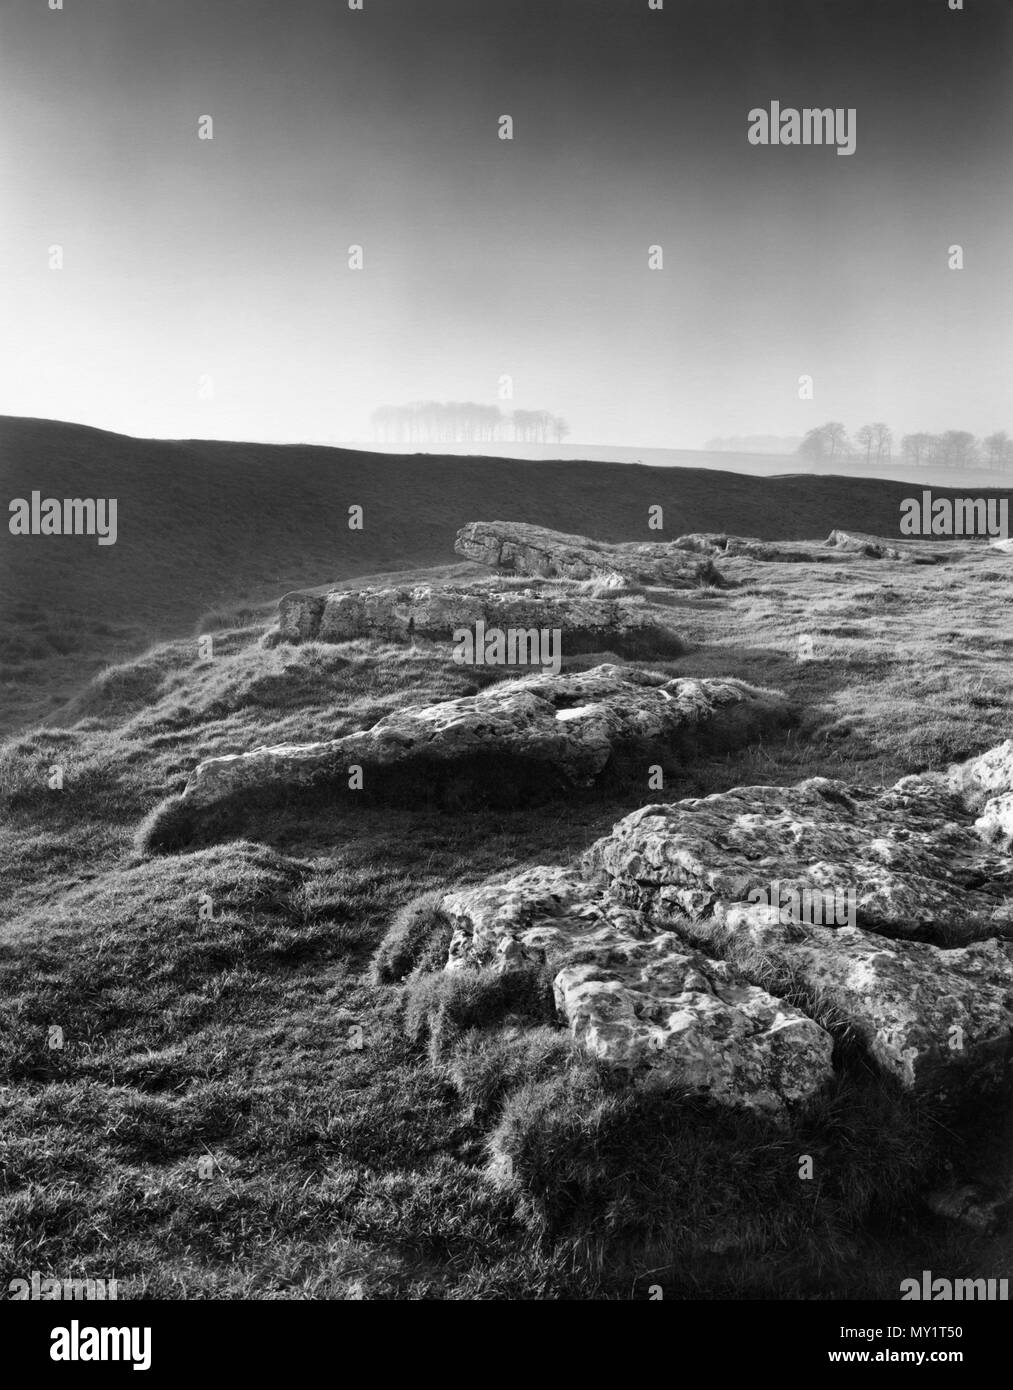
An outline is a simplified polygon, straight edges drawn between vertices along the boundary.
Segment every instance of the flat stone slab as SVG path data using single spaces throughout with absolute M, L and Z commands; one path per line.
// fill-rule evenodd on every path
M 575 579 L 615 579 L 674 588 L 693 588 L 725 582 L 710 557 L 697 556 L 669 542 L 647 543 L 605 543 L 524 523 L 498 522 L 470 522 L 458 532 L 454 550 L 465 558 L 494 568 L 525 575 Z
M 813 778 L 791 787 L 752 786 L 669 804 L 645 806 L 621 822 L 589 852 L 596 866 L 612 877 L 624 877 L 645 886 L 663 902 L 694 917 L 706 916 L 716 903 L 756 900 L 776 883 L 786 911 L 793 893 L 801 903 L 824 903 L 841 926 L 848 924 L 898 937 L 939 934 L 973 925 L 984 934 L 1013 927 L 1013 860 L 993 850 L 976 827 L 973 816 L 943 780 L 909 778 L 886 790 L 853 787 L 833 779 Z M 839 921 L 842 901 L 854 922 Z
M 832 562 L 837 558 L 817 542 L 807 541 L 784 541 L 772 542 L 753 537 L 741 537 L 720 533 L 697 533 L 681 535 L 673 543 L 676 547 L 715 557 L 731 558 L 740 557 L 766 562 L 796 563 L 803 562 Z
M 670 542 L 606 543 L 521 522 L 471 522 L 459 531 L 454 549 L 465 558 L 504 571 L 535 576 L 608 580 L 682 588 L 726 584 L 726 579 L 714 561 L 737 558 L 780 563 L 834 563 L 849 557 L 892 561 L 908 564 L 936 565 L 954 558 L 953 553 L 939 544 L 919 539 L 889 538 L 835 528 L 825 540 L 775 541 L 717 533 L 687 533 Z
M 521 589 L 498 590 L 489 583 L 467 587 L 461 585 L 385 587 L 332 591 L 326 595 L 294 592 L 281 599 L 277 627 L 269 640 L 298 643 L 312 640 L 335 643 L 364 638 L 404 644 L 420 640 L 450 642 L 460 628 L 510 630 L 534 633 L 558 630 L 562 655 L 609 651 L 625 656 L 675 657 L 686 650 L 685 640 L 662 620 L 663 612 L 638 597 L 594 597 L 565 591 L 549 584 Z
M 506 971 L 525 961 L 547 965 L 553 973 L 556 1006 L 576 1041 L 592 1055 L 644 1083 L 672 1086 L 715 1102 L 776 1116 L 818 1093 L 832 1075 L 832 1039 L 819 1025 L 791 1006 L 746 981 L 732 965 L 703 956 L 673 932 L 658 932 L 642 913 L 599 893 L 586 879 L 564 869 L 536 868 L 506 881 L 446 895 L 440 909 L 454 928 L 447 970 L 490 966 Z
M 915 564 L 938 564 L 952 558 L 951 554 L 937 545 L 919 540 L 886 539 L 868 534 L 835 529 L 826 540 L 768 541 L 753 537 L 742 537 L 720 533 L 691 533 L 678 537 L 673 544 L 677 547 L 719 559 L 743 558 L 764 562 L 793 563 L 838 563 L 846 556 L 889 560 Z
M 736 963 L 745 976 L 772 989 L 771 979 L 791 980 L 815 1000 L 824 1000 L 863 1042 L 878 1065 L 909 1087 L 935 1078 L 940 1070 L 961 1062 L 984 1072 L 1006 1064 L 1013 1039 L 1013 946 L 1004 937 L 1013 925 L 1013 859 L 994 851 L 973 819 L 975 806 L 1013 772 L 1008 745 L 942 773 L 906 778 L 888 790 L 874 791 L 816 777 L 791 788 L 751 787 L 703 798 L 643 808 L 620 822 L 584 856 L 586 872 L 599 875 L 608 892 L 644 911 L 660 930 L 675 929 L 694 945 Z M 953 950 L 909 937 L 935 932 L 969 932 L 998 935 Z M 854 892 L 853 909 L 842 922 L 834 908 Z
M 1013 1040 L 1013 953 L 1008 943 L 992 939 L 949 951 L 918 941 L 894 941 L 859 929 L 773 924 L 762 908 L 725 906 L 710 920 L 681 928 L 689 940 L 721 952 L 740 966 L 746 978 L 771 980 L 770 968 L 803 987 L 815 999 L 824 999 L 864 1044 L 871 1058 L 906 1087 L 936 1084 L 947 1069 L 965 1062 L 972 1070 L 993 1072 L 997 1078 L 1010 1059 Z
M 409 707 L 386 716 L 371 728 L 325 742 L 261 747 L 246 753 L 213 758 L 199 764 L 184 789 L 182 803 L 194 809 L 269 788 L 307 785 L 319 780 L 345 781 L 348 767 L 360 766 L 367 790 L 372 774 L 460 767 L 498 771 L 522 784 L 526 776 L 543 787 L 590 787 L 619 753 L 643 756 L 645 776 L 652 757 L 689 756 L 699 748 L 739 745 L 790 722 L 793 717 L 784 696 L 732 679 L 668 678 L 656 672 L 605 663 L 584 672 L 534 675 L 494 684 L 477 694 L 424 707 Z
M 915 540 L 889 540 L 869 534 L 839 529 L 833 529 L 827 539 L 826 545 L 840 551 L 856 554 L 866 558 L 883 559 L 918 564 L 936 564 L 944 562 L 951 558 L 950 554 L 934 543 Z
M 708 1094 L 720 1102 L 775 1110 L 818 1090 L 830 1062 L 817 1019 L 861 1042 L 871 1062 L 903 1087 L 955 1093 L 968 1079 L 995 1085 L 1007 1074 L 1013 1050 L 1013 943 L 1004 938 L 1013 924 L 1013 860 L 994 851 L 976 827 L 975 810 L 1009 785 L 1013 745 L 1006 744 L 944 772 L 909 778 L 878 792 L 816 777 L 792 787 L 746 787 L 703 798 L 646 806 L 623 819 L 571 869 L 542 867 L 446 895 L 441 909 L 453 928 L 446 969 L 511 968 L 527 960 L 547 964 L 554 973 L 557 1006 L 577 1039 L 604 1061 Z M 967 933 L 969 925 L 989 937 L 950 949 L 915 936 L 946 928 Z M 848 921 L 813 905 L 839 901 L 854 886 Z

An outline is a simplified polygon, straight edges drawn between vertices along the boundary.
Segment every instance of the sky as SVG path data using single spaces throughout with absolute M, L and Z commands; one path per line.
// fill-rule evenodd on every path
M 364 0 L 361 12 L 340 0 L 70 0 L 0 0 L 0 413 L 67 419 L 142 436 L 334 442 L 368 439 L 373 408 L 421 399 L 473 401 L 563 415 L 574 443 L 693 449 L 712 436 L 802 433 L 825 420 L 889 422 L 896 432 L 1013 429 L 1013 4 L 996 0 L 842 0 L 665 0 L 660 11 L 643 0 Z M 855 150 L 748 143 L 749 111 L 780 106 L 855 109 Z M 964 269 L 949 268 L 949 246 L 963 247 Z M 514 140 L 499 139 L 501 115 L 512 116 Z M 211 115 L 214 139 L 198 139 L 200 117 Z M 663 247 L 663 269 L 649 269 L 649 247 Z M 362 270 L 348 267 L 351 245 L 362 246 Z M 812 399 L 800 399 L 799 377 L 812 376 Z M 513 400 L 500 399 L 501 378 L 512 378 Z

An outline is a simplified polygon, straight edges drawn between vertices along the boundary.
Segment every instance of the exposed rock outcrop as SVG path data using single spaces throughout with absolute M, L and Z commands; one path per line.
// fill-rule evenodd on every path
M 966 1061 L 977 1069 L 1002 1066 L 1009 1054 L 1013 1024 L 1013 948 L 1006 940 L 978 940 L 957 950 L 903 937 L 928 936 L 943 940 L 1008 932 L 1013 925 L 1013 859 L 991 852 L 971 819 L 986 789 L 1005 787 L 1013 762 L 999 749 L 941 775 L 905 778 L 893 788 L 876 792 L 817 777 L 790 789 L 757 787 L 637 811 L 591 848 L 586 859 L 621 897 L 643 908 L 659 928 L 675 926 L 692 943 L 733 960 L 755 982 L 790 981 L 814 1000 L 825 1000 L 863 1042 L 874 1060 L 906 1085 L 914 1085 L 948 1065 Z M 837 930 L 798 910 L 807 888 L 818 902 L 853 893 L 854 913 Z
M 1002 796 L 991 798 L 985 803 L 981 816 L 975 821 L 975 827 L 978 833 L 998 850 L 1007 853 L 1013 852 L 1013 794 L 1007 793 Z
M 896 791 L 915 795 L 938 794 L 955 796 L 965 811 L 978 813 L 974 826 L 976 833 L 999 852 L 1005 854 L 1013 853 L 1013 740 L 1008 739 L 978 757 L 953 765 L 944 772 L 923 774 L 903 779 L 896 786 Z
M 584 580 L 594 578 L 607 580 L 617 576 L 627 581 L 676 588 L 693 588 L 705 585 L 722 585 L 723 579 L 710 558 L 697 557 L 671 543 L 605 543 L 524 523 L 498 522 L 470 522 L 458 532 L 454 550 L 467 559 L 516 574 Z
M 678 537 L 673 543 L 676 547 L 715 557 L 731 558 L 739 557 L 766 562 L 794 563 L 803 562 L 830 563 L 836 558 L 819 543 L 810 541 L 785 541 L 771 542 L 752 537 L 740 537 L 719 533 L 691 533 Z
M 279 604 L 278 625 L 268 641 L 304 641 L 341 642 L 357 638 L 368 638 L 390 642 L 451 641 L 455 630 L 485 624 L 488 629 L 560 630 L 562 655 L 609 651 L 625 657 L 664 658 L 683 654 L 687 645 L 675 630 L 659 620 L 663 614 L 639 597 L 599 598 L 544 585 L 520 589 L 499 590 L 488 584 L 466 587 L 458 585 L 334 590 L 324 595 L 298 592 L 286 595 Z
M 919 564 L 932 564 L 945 563 L 951 556 L 937 545 L 931 542 L 909 541 L 890 541 L 869 534 L 838 529 L 834 529 L 826 541 L 827 546 L 842 551 L 874 559 L 884 559 Z
M 1003 1076 L 1013 1047 L 1013 944 L 999 937 L 1013 927 L 1013 860 L 992 851 L 973 821 L 976 808 L 1013 792 L 1013 745 L 1006 744 L 947 772 L 909 778 L 878 792 L 816 777 L 793 787 L 755 787 L 639 809 L 590 848 L 577 871 L 542 869 L 446 896 L 442 910 L 454 928 L 447 969 L 538 959 L 556 968 L 556 1003 L 577 1037 L 603 1059 L 621 1066 L 658 1067 L 650 1048 L 668 1057 L 666 1076 L 692 1075 L 701 1091 L 711 1064 L 714 1098 L 743 1104 L 726 1053 L 718 1055 L 704 1042 L 721 1009 L 701 999 L 710 991 L 723 1008 L 743 1011 L 726 1036 L 758 1038 L 749 1019 L 768 1018 L 767 1003 L 735 993 L 743 980 L 770 996 L 790 997 L 792 1028 L 799 1010 L 826 1020 L 860 1042 L 873 1062 L 904 1086 L 944 1090 L 969 1074 L 985 1085 Z M 820 903 L 847 893 L 853 909 L 846 920 L 814 913 L 805 889 Z M 817 1034 L 803 1032 L 807 1086 L 821 1070 L 823 1053 Z M 947 949 L 914 936 L 953 934 L 969 944 Z M 763 1093 L 789 1098 L 783 1076 Z M 714 969 L 718 961 L 735 968 L 730 977 Z M 684 947 L 695 953 L 685 965 L 679 955 Z
M 475 774 L 473 793 L 478 799 L 496 790 L 490 774 L 506 769 L 515 794 L 532 797 L 566 787 L 590 786 L 618 757 L 642 757 L 645 771 L 649 761 L 678 761 L 700 749 L 735 746 L 788 723 L 792 716 L 784 696 L 731 679 L 671 679 L 654 672 L 604 663 L 588 671 L 555 676 L 542 674 L 496 683 L 480 693 L 426 707 L 410 707 L 388 715 L 371 728 L 326 742 L 258 748 L 248 753 L 212 758 L 199 765 L 188 782 L 181 801 L 192 809 L 274 788 L 307 785 L 321 780 L 345 783 L 350 765 L 363 769 L 363 789 L 368 791 L 376 779 L 391 792 L 399 786 L 399 775 L 412 779 Z
M 934 544 L 916 540 L 887 541 L 881 537 L 835 529 L 825 541 L 809 540 L 772 542 L 752 537 L 741 537 L 720 533 L 691 533 L 678 537 L 673 543 L 676 547 L 720 559 L 742 558 L 765 562 L 794 563 L 831 563 L 840 561 L 843 555 L 920 564 L 938 564 L 950 559 L 950 555 Z
M 867 558 L 901 560 L 906 558 L 904 552 L 898 545 L 888 542 L 881 538 L 864 533 L 847 531 L 842 529 L 833 529 L 827 539 L 826 545 L 842 551 L 863 555 Z
M 748 982 L 728 963 L 706 958 L 673 932 L 656 932 L 644 915 L 597 891 L 586 878 L 562 869 L 534 869 L 502 883 L 449 894 L 441 909 L 454 928 L 448 970 L 492 965 L 504 971 L 524 962 L 545 963 L 553 973 L 556 1005 L 576 1041 L 609 1065 L 627 1071 L 639 1081 L 673 1086 L 718 1102 L 776 1115 L 815 1094 L 831 1078 L 832 1039 L 821 1027 L 798 1010 Z
M 644 884 L 658 910 L 676 909 L 694 918 L 706 918 L 715 904 L 744 901 L 779 882 L 782 899 L 804 892 L 831 895 L 848 890 L 856 926 L 895 937 L 933 936 L 940 938 L 972 928 L 984 935 L 1013 925 L 1013 862 L 991 852 L 972 822 L 972 813 L 943 780 L 907 778 L 892 789 L 878 791 L 814 777 L 793 787 L 754 786 L 664 805 L 645 806 L 622 821 L 590 851 L 595 863 L 611 877 Z

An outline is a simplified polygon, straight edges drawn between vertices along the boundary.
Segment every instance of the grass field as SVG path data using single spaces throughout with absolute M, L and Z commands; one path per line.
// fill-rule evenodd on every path
M 230 628 L 225 608 L 200 625 L 216 631 L 214 658 L 202 661 L 194 636 L 163 643 L 100 674 L 40 726 L 15 733 L 0 750 L 3 823 L 0 1024 L 3 1173 L 0 1282 L 32 1273 L 119 1278 L 122 1296 L 302 1298 L 631 1298 L 660 1282 L 667 1297 L 895 1297 L 900 1279 L 925 1268 L 983 1277 L 1013 1274 L 1005 1238 L 970 1237 L 927 1214 L 917 1194 L 950 1171 L 993 1178 L 1012 1141 L 1008 1109 L 968 1098 L 966 1113 L 941 1117 L 893 1092 L 843 1049 L 839 1082 L 787 1131 L 708 1109 L 684 1096 L 631 1093 L 573 1052 L 546 1009 L 543 979 L 507 994 L 488 979 L 451 985 L 412 967 L 438 964 L 445 941 L 431 907 L 438 891 L 512 867 L 567 861 L 647 795 L 635 786 L 526 810 L 455 815 L 408 807 L 361 809 L 297 799 L 249 814 L 239 837 L 192 852 L 148 858 L 134 848 L 138 824 L 205 757 L 268 743 L 334 737 L 371 723 L 403 702 L 443 699 L 476 688 L 476 675 L 439 654 L 358 642 L 265 649 L 255 611 Z M 820 774 L 875 784 L 980 751 L 1012 734 L 1013 572 L 1010 559 L 974 545 L 951 564 L 925 568 L 867 560 L 787 565 L 734 561 L 739 587 L 672 596 L 690 651 L 656 667 L 673 674 L 728 675 L 787 691 L 801 712 L 796 729 L 772 742 L 689 764 L 666 798 Z M 800 535 L 790 519 L 736 516 L 743 532 Z M 798 1182 L 798 1154 L 814 1155 L 821 1182 Z M 193 600 L 211 601 L 192 573 L 180 578 Z
M 21 537 L 0 531 L 0 737 L 62 708 L 86 680 L 159 641 L 191 635 L 206 613 L 259 611 L 289 590 L 390 570 L 453 564 L 456 530 L 474 519 L 527 521 L 604 540 L 658 540 L 701 529 L 776 539 L 816 538 L 836 526 L 896 536 L 900 501 L 912 492 L 910 484 L 841 476 L 759 477 L 698 467 L 639 467 L 622 463 L 391 455 L 298 445 L 140 440 L 72 424 L 0 416 L 0 477 L 6 498 L 42 496 L 118 499 L 117 544 L 99 547 L 94 537 Z M 647 530 L 649 506 L 663 505 L 665 533 Z M 364 507 L 364 530 L 352 532 L 347 525 L 349 505 Z

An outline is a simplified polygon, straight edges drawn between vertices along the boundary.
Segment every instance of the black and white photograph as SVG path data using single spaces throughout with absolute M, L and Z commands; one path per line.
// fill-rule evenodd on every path
M 301 1326 L 353 1337 L 367 1302 L 649 1302 L 661 1337 L 704 1336 L 759 1373 L 759 1330 L 798 1373 L 837 1363 L 977 1366 L 1013 1283 L 1013 11 L 1009 0 L 0 0 L 0 1237 L 0 1328 L 34 1375 L 195 1370 L 197 1319 L 217 1316 L 251 1366 L 302 1304 Z

